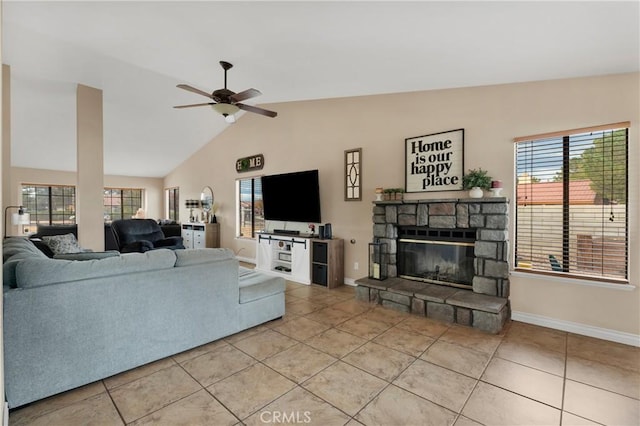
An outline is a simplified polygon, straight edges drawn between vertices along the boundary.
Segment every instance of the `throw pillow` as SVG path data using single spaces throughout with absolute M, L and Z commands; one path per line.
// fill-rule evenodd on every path
M 74 234 L 70 233 L 65 235 L 45 236 L 42 237 L 43 241 L 50 247 L 54 254 L 58 254 L 79 253 L 83 251 L 79 245 Z

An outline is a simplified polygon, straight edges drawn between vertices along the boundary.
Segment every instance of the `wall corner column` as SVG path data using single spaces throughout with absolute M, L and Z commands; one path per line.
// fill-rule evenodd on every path
M 79 84 L 77 88 L 77 176 L 76 199 L 76 213 L 79 243 L 83 248 L 87 248 L 97 251 L 103 251 L 105 243 L 104 238 L 104 225 L 103 210 L 104 172 L 103 159 L 104 155 L 103 144 L 103 105 L 102 90 Z

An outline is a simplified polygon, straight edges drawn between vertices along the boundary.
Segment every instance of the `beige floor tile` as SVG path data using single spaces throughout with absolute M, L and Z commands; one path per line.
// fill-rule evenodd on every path
M 482 426 L 481 424 L 465 417 L 460 415 L 456 421 L 454 425 L 455 426 Z
M 292 288 L 291 290 L 287 289 L 286 294 L 296 297 L 306 299 L 312 298 L 315 296 L 321 296 L 327 293 L 327 288 L 321 288 L 314 286 L 308 285 L 302 285 L 297 288 Z
M 355 316 L 355 314 L 346 312 L 332 307 L 328 307 L 311 313 L 305 316 L 305 318 L 325 324 L 332 326 L 339 324 Z
M 314 303 L 318 303 L 330 306 L 336 303 L 342 302 L 346 299 L 336 296 L 332 291 L 331 293 L 327 293 L 322 295 L 317 295 L 313 296 Z
M 636 372 L 619 368 L 613 365 L 605 364 L 576 357 L 569 356 L 567 360 L 567 370 L 566 377 L 572 380 L 597 387 L 640 400 L 640 372 Z
M 545 349 L 541 347 L 520 342 L 508 341 L 503 341 L 496 351 L 495 356 L 560 376 L 564 376 L 565 368 L 565 360 L 566 356 L 562 353 Z
M 411 425 L 432 426 L 451 425 L 456 417 L 456 413 L 446 409 L 397 387 L 392 385 L 388 387 L 361 411 L 355 418 L 362 423 L 368 425 Z
M 396 326 L 388 330 L 374 339 L 375 342 L 396 350 L 400 351 L 415 357 L 419 357 L 434 341 L 434 339 L 410 330 L 401 328 Z
M 349 417 L 339 410 L 302 388 L 297 387 L 249 417 L 243 423 L 249 426 L 259 426 L 267 424 L 299 424 L 323 426 L 338 425 L 343 425 L 349 421 Z
M 11 412 L 9 418 L 11 425 L 24 425 L 29 424 L 39 417 L 60 409 L 74 404 L 105 392 L 105 387 L 101 381 L 99 381 L 65 392 L 35 402 Z
M 290 303 L 285 304 L 285 312 L 300 316 L 301 315 L 305 315 L 325 308 L 327 306 L 325 304 L 321 304 L 314 301 L 300 299 L 300 300 Z
M 294 321 L 300 318 L 300 316 L 298 315 L 293 314 L 289 312 L 286 312 L 283 316 L 277 319 L 268 322 L 264 324 L 263 325 L 268 328 L 272 329 L 281 325 L 285 323 L 285 322 Z
M 332 305 L 333 309 L 338 309 L 344 311 L 348 313 L 357 314 L 361 314 L 371 309 L 375 306 L 366 302 L 358 301 L 354 299 L 349 299 L 351 300 L 346 300 Z
M 123 418 L 128 423 L 136 420 L 201 389 L 200 385 L 181 368 L 175 365 L 116 388 L 110 392 L 111 396 Z
M 207 388 L 223 405 L 242 420 L 297 386 L 293 382 L 267 367 L 261 364 L 256 364 Z
M 481 380 L 499 387 L 557 408 L 562 408 L 563 388 L 563 378 L 538 370 L 498 358 L 494 358 L 490 363 L 485 372 L 482 376 Z
M 572 334 L 568 335 L 567 355 L 574 356 L 602 363 L 637 372 L 640 372 L 640 347 L 635 347 L 613 342 Z
M 478 351 L 490 354 L 492 354 L 500 344 L 502 340 L 502 337 L 490 334 L 468 327 L 454 325 L 447 330 L 440 338 L 440 340 L 456 344 Z
M 305 343 L 319 350 L 329 354 L 337 358 L 341 358 L 364 344 L 368 341 L 366 340 L 346 332 L 331 328 L 318 335 L 306 340 Z
M 107 389 L 111 389 L 133 381 L 158 371 L 176 365 L 175 361 L 171 357 L 165 358 L 158 361 L 147 364 L 137 368 L 132 369 L 111 377 L 104 379 L 104 383 Z
M 225 342 L 233 344 L 238 342 L 246 338 L 259 334 L 268 329 L 265 324 L 263 324 L 234 334 L 230 336 L 224 338 Z
M 486 425 L 530 426 L 537 425 L 560 425 L 560 411 L 546 405 L 486 383 L 480 382 L 469 399 L 462 412 L 464 416 Z
M 238 423 L 238 419 L 234 416 L 204 389 L 169 405 L 132 423 L 133 426 L 150 425 L 158 425 L 185 426 L 202 425 L 231 426 Z
M 323 352 L 321 352 L 305 344 L 300 343 L 262 361 L 267 365 L 286 377 L 298 383 L 301 383 L 335 362 L 337 359 Z
M 370 310 L 362 313 L 360 317 L 383 323 L 390 327 L 394 326 L 401 322 L 411 315 L 408 313 L 397 311 L 393 309 L 377 306 Z
M 182 363 L 190 359 L 192 359 L 211 351 L 221 346 L 229 345 L 224 339 L 220 339 L 213 342 L 203 345 L 197 347 L 180 353 L 172 356 L 173 360 L 178 363 Z
M 433 338 L 437 338 L 450 328 L 450 324 L 430 319 L 413 315 L 406 318 L 396 326 L 398 327 L 410 330 Z
M 298 343 L 297 341 L 291 338 L 272 330 L 268 330 L 263 332 L 242 340 L 234 344 L 234 346 L 255 358 L 261 360 L 276 354 Z
M 241 351 L 229 345 L 225 346 L 221 346 L 196 358 L 186 361 L 181 366 L 204 387 L 208 386 L 254 364 L 256 360 Z
M 514 321 L 505 337 L 505 341 L 521 342 L 562 353 L 566 353 L 567 336 L 566 332 Z
M 562 415 L 561 426 L 598 426 L 599 424 L 567 412 L 563 410 Z
M 363 318 L 361 316 L 357 316 L 336 326 L 337 329 L 350 333 L 368 340 L 375 338 L 390 328 L 390 325 L 381 322 Z
M 444 341 L 436 341 L 421 357 L 421 359 L 471 377 L 477 379 L 481 376 L 490 359 L 490 355 L 486 353 L 480 352 L 455 344 Z
M 36 426 L 69 425 L 87 425 L 91 424 L 100 425 L 109 425 L 120 426 L 124 424 L 111 400 L 106 392 L 99 394 L 48 413 L 43 416 L 33 419 L 27 423 L 16 423 L 11 419 L 10 425 L 19 424 L 26 424 Z
M 392 383 L 444 407 L 459 413 L 468 397 L 472 392 L 477 381 L 468 377 L 455 372 L 419 359 L 418 359 Z
M 416 358 L 406 354 L 372 342 L 370 342 L 362 346 L 343 358 L 342 360 L 354 366 L 364 370 L 386 381 L 392 381 L 403 371 L 414 362 Z
M 340 361 L 338 361 L 307 381 L 302 384 L 303 387 L 351 416 L 353 416 L 378 394 L 388 383 L 361 370 Z
M 325 324 L 302 317 L 294 321 L 287 322 L 277 327 L 274 327 L 273 330 L 298 340 L 302 341 L 320 333 L 330 328 L 330 325 Z
M 637 426 L 640 422 L 640 401 L 627 397 L 570 380 L 566 380 L 564 410 L 581 417 L 603 424 L 620 426 L 629 425 Z

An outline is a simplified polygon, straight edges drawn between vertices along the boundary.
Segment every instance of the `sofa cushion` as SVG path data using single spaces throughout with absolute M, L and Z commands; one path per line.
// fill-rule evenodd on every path
M 242 304 L 284 292 L 286 288 L 286 283 L 284 279 L 280 277 L 270 276 L 244 267 L 240 267 L 239 274 L 239 302 Z
M 173 268 L 176 260 L 173 251 L 161 249 L 142 253 L 134 253 L 94 260 L 79 261 L 48 259 L 25 259 L 17 264 L 15 273 L 17 286 L 21 288 L 29 288 L 52 284 L 109 276 L 114 276 Z
M 42 239 L 51 249 L 54 254 L 58 254 L 79 253 L 83 251 L 83 250 L 79 245 L 77 240 L 74 234 L 70 233 L 69 234 L 50 236 L 43 236 Z
M 175 267 L 187 266 L 223 260 L 234 259 L 235 255 L 232 250 L 225 248 L 205 248 L 201 249 L 193 249 L 177 250 L 175 251 L 176 259 Z
M 3 261 L 7 261 L 17 254 L 19 254 L 22 258 L 30 256 L 42 258 L 48 257 L 42 253 L 32 242 L 25 238 L 13 237 L 9 238 L 5 238 L 3 242 Z

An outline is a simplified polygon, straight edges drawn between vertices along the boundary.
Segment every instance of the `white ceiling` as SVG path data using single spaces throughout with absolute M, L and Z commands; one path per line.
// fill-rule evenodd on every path
M 640 71 L 640 2 L 454 2 L 323 2 L 114 1 L 37 2 L 4 0 L 2 23 L 2 61 L 12 67 L 12 164 L 18 166 L 75 171 L 75 88 L 77 83 L 104 89 L 105 174 L 162 177 L 230 125 L 209 108 L 174 110 L 173 105 L 206 102 L 206 98 L 174 87 L 183 82 L 210 92 L 223 86 L 223 72 L 218 62 L 223 59 L 235 65 L 228 75 L 228 88 L 238 92 L 254 86 L 264 94 L 244 103 L 255 104 L 519 82 Z

